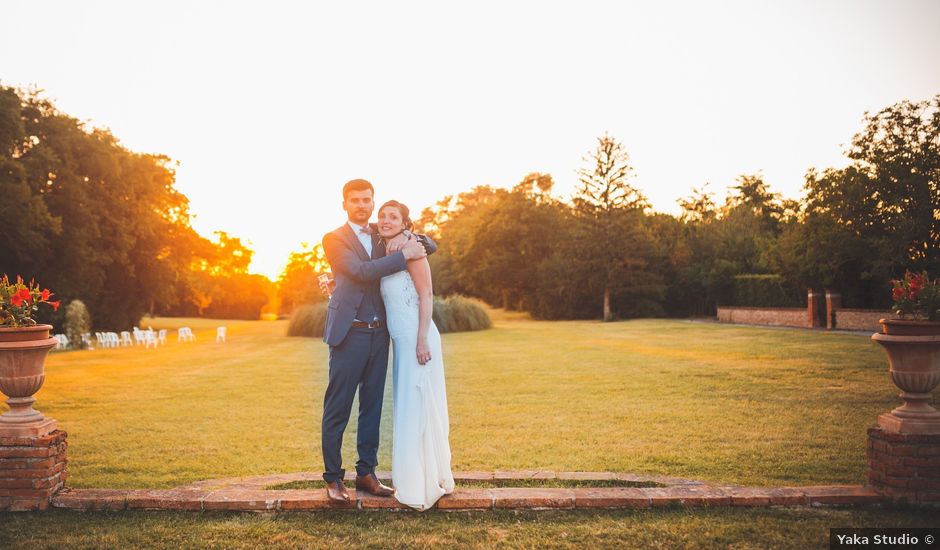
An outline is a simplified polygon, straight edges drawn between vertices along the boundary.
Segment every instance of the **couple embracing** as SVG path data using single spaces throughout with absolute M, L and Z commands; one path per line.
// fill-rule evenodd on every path
M 436 251 L 436 244 L 426 236 L 412 234 L 408 207 L 396 201 L 388 201 L 379 208 L 377 225 L 369 222 L 374 209 L 374 188 L 368 181 L 359 179 L 347 182 L 343 188 L 343 206 L 349 222 L 325 236 L 322 243 L 334 277 L 323 340 L 330 346 L 329 380 L 324 399 L 322 426 L 322 447 L 328 496 L 332 501 L 345 502 L 351 499 L 345 486 L 341 450 L 343 434 L 349 420 L 354 394 L 359 390 L 359 409 L 357 438 L 356 489 L 380 496 L 394 496 L 403 504 L 422 511 L 428 509 L 443 495 L 453 491 L 454 486 L 448 437 L 449 426 L 440 335 L 432 320 L 433 296 L 428 254 Z M 375 475 L 390 339 L 393 343 L 393 425 L 392 478 L 394 489 L 381 483 Z

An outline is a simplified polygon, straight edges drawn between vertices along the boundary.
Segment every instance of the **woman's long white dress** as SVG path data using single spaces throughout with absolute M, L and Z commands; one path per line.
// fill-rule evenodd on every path
M 405 270 L 383 278 L 381 282 L 381 291 L 386 310 L 387 322 L 393 345 L 393 424 L 392 477 L 397 499 L 404 504 L 419 510 L 427 510 L 444 494 L 452 492 L 454 488 L 449 441 L 449 423 L 440 333 L 432 321 L 429 328 L 428 341 L 432 359 L 423 366 L 417 361 L 416 350 L 419 321 L 419 297 L 409 272 Z

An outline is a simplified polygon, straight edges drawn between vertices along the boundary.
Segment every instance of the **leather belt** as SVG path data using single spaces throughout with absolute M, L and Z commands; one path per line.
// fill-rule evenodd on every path
M 379 328 L 383 325 L 381 320 L 375 320 L 369 323 L 360 321 L 354 321 L 351 326 L 357 328 L 368 328 L 372 329 Z

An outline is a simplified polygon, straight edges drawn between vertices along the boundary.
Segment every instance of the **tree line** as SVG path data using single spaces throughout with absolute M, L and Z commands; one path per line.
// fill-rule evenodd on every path
M 873 114 L 865 113 L 863 129 L 855 135 L 846 151 L 849 163 L 845 168 L 808 169 L 801 199 L 786 199 L 771 189 L 760 173 L 740 175 L 723 204 L 717 204 L 707 184 L 680 202 L 680 216 L 654 212 L 634 180 L 627 152 L 614 137 L 601 136 L 579 172 L 579 188 L 570 201 L 553 198 L 551 175 L 533 172 L 509 190 L 484 185 L 443 199 L 423 212 L 416 226 L 439 240 L 441 250 L 431 257 L 436 293 L 474 295 L 496 306 L 525 311 L 544 319 L 713 315 L 717 305 L 801 305 L 807 288 L 829 288 L 842 293 L 845 307 L 886 308 L 890 306 L 890 280 L 910 269 L 940 275 L 940 95 L 923 102 L 902 101 Z M 779 303 L 752 303 L 758 293 Z
M 569 201 L 554 196 L 552 175 L 533 172 L 509 188 L 483 186 L 443 199 L 423 211 L 415 226 L 438 240 L 440 251 L 430 257 L 437 295 L 464 294 L 544 319 L 712 315 L 717 305 L 799 305 L 808 287 L 840 290 L 845 306 L 885 308 L 890 304 L 889 280 L 909 269 L 940 274 L 940 95 L 926 101 L 897 103 L 864 118 L 863 127 L 847 146 L 847 167 L 807 170 L 801 199 L 787 199 L 772 191 L 760 173 L 740 175 L 720 205 L 706 183 L 680 202 L 681 215 L 655 213 L 635 180 L 628 153 L 614 137 L 602 135 L 579 171 L 579 189 Z M 292 254 L 277 284 L 247 271 L 253 252 L 237 237 L 219 231 L 209 240 L 192 229 L 188 200 L 175 187 L 175 165 L 167 156 L 130 152 L 107 130 L 92 128 L 61 112 L 35 91 L 0 87 L 0 272 L 36 279 L 66 301 L 80 297 L 89 308 L 95 328 L 122 329 L 138 323 L 143 313 L 255 319 L 263 312 L 289 312 L 300 305 L 324 300 L 315 278 L 329 268 L 317 243 Z M 43 321 L 59 323 L 64 311 L 44 313 Z

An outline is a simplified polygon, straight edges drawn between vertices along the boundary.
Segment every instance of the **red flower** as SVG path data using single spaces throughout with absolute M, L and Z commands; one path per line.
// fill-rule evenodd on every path
M 55 312 L 56 311 L 60 305 L 60 301 L 55 301 L 53 302 L 49 302 L 53 307 Z
M 908 294 L 908 299 L 912 301 L 916 300 L 919 290 L 911 289 Z
M 48 301 L 49 298 L 52 294 L 49 289 L 43 289 L 41 293 L 41 301 Z
M 25 302 L 31 301 L 31 296 L 29 290 L 25 288 L 22 288 L 10 297 L 11 303 L 15 306 L 21 306 Z
M 901 299 L 905 296 L 905 290 L 901 287 L 895 287 L 892 292 L 892 296 L 895 301 L 897 301 Z

